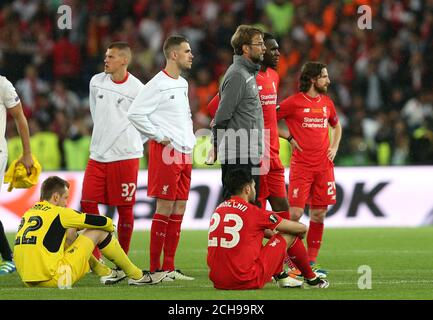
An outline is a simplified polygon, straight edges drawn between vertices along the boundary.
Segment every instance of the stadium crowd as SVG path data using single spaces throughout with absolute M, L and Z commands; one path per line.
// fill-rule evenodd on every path
M 133 49 L 133 60 L 129 70 L 145 84 L 163 67 L 162 41 L 170 34 L 177 33 L 188 37 L 195 59 L 188 78 L 190 89 L 190 101 L 195 129 L 209 128 L 210 118 L 206 107 L 209 101 L 218 91 L 219 80 L 233 59 L 230 38 L 239 24 L 253 24 L 276 35 L 280 46 L 280 59 L 277 71 L 281 79 L 278 99 L 282 100 L 297 91 L 297 81 L 301 65 L 309 60 L 319 60 L 327 64 L 331 82 L 329 93 L 335 103 L 343 129 L 343 136 L 335 163 L 343 166 L 433 164 L 433 54 L 433 0 L 363 0 L 340 1 L 324 0 L 303 1 L 299 0 L 121 0 L 2 0 L 0 4 L 0 74 L 6 76 L 15 86 L 21 98 L 30 125 L 32 149 L 45 170 L 85 170 L 92 127 L 88 103 L 88 88 L 91 76 L 102 71 L 105 49 L 111 41 L 127 41 Z M 20 144 L 11 117 L 8 121 L 7 136 L 11 161 L 16 158 Z M 72 29 L 59 30 L 57 23 L 62 14 L 56 11 L 63 3 L 72 9 Z M 362 15 L 356 11 L 361 4 L 368 4 L 372 10 L 372 29 L 360 29 L 358 22 Z

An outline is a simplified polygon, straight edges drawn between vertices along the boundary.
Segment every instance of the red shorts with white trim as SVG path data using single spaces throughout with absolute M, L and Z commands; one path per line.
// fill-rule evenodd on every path
M 135 204 L 136 198 L 137 179 L 139 168 L 139 159 L 130 159 L 104 163 L 89 159 L 84 175 L 82 193 L 82 201 L 92 201 L 109 205 L 114 206 L 131 205 Z
M 266 199 L 269 197 L 278 197 L 285 198 L 287 194 L 286 190 L 285 177 L 285 171 L 280 159 L 278 158 L 273 158 L 269 160 L 268 164 L 264 160 L 261 165 L 261 170 L 263 174 L 260 175 L 260 181 L 259 186 L 258 199 Z M 268 166 L 269 169 L 265 167 Z
M 304 208 L 307 203 L 314 207 L 325 207 L 336 203 L 336 189 L 333 166 L 331 166 L 327 169 L 319 171 L 308 171 L 303 168 L 292 165 L 290 169 L 288 193 L 288 199 L 290 207 L 297 207 Z
M 191 155 L 178 152 L 170 146 L 165 146 L 154 141 L 150 141 L 149 148 L 148 182 L 148 196 L 160 199 L 175 201 L 176 200 L 186 200 L 188 199 L 190 187 L 192 166 Z

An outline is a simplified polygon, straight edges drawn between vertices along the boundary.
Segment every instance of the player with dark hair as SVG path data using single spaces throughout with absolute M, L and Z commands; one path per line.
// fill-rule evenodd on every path
M 326 65 L 319 62 L 308 62 L 301 68 L 300 85 L 300 92 L 289 97 L 280 103 L 278 114 L 278 119 L 284 119 L 289 130 L 287 140 L 291 143 L 293 152 L 291 160 L 288 196 L 290 207 L 290 215 L 293 220 L 299 221 L 303 213 L 306 204 L 310 205 L 309 213 L 310 223 L 307 238 L 308 251 L 310 262 L 314 269 L 326 274 L 326 270 L 321 269 L 315 264 L 322 241 L 324 226 L 324 221 L 327 211 L 327 206 L 336 203 L 336 191 L 333 161 L 337 153 L 342 131 L 333 101 L 326 94 L 330 81 Z
M 306 226 L 301 223 L 284 219 L 277 213 L 259 208 L 253 204 L 256 195 L 255 183 L 249 169 L 242 168 L 231 170 L 231 174 L 226 176 L 225 182 L 228 191 L 233 195 L 217 207 L 211 218 L 208 237 L 208 249 L 207 262 L 209 269 L 209 278 L 217 289 L 235 290 L 256 289 L 262 288 L 265 284 L 271 280 L 272 276 L 281 272 L 286 252 L 295 257 L 295 261 L 302 271 L 308 287 L 321 288 L 326 288 L 330 285 L 326 280 L 319 278 L 311 269 L 308 263 L 307 254 L 304 246 L 298 245 L 306 231 Z M 263 247 L 262 243 L 267 229 L 276 231 Z M 298 286 L 302 286 L 302 282 L 292 278 L 291 282 L 297 282 Z
M 193 56 L 188 40 L 184 36 L 174 35 L 166 39 L 163 46 L 163 51 L 166 58 L 166 67 L 151 79 L 142 89 L 128 111 L 128 118 L 131 122 L 142 135 L 149 139 L 148 196 L 156 198 L 156 210 L 152 222 L 150 240 L 150 271 L 154 273 L 167 273 L 167 280 L 194 280 L 194 278 L 186 275 L 175 267 L 175 256 L 180 239 L 181 225 L 184 215 L 189 194 L 191 178 L 192 164 L 191 156 L 196 140 L 194 134 L 188 95 L 188 83 L 180 74 L 191 69 Z M 164 251 L 164 258 L 161 266 L 161 255 Z

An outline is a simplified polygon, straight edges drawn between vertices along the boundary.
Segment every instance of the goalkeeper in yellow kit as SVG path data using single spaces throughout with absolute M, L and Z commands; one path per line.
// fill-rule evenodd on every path
M 69 194 L 69 183 L 55 175 L 46 179 L 42 184 L 40 202 L 37 203 L 24 214 L 15 239 L 14 248 L 14 258 L 19 275 L 26 286 L 33 287 L 70 287 L 88 273 L 90 268 L 101 277 L 101 282 L 105 284 L 113 284 L 109 280 L 113 278 L 113 272 L 119 272 L 106 266 L 93 257 L 92 252 L 97 245 L 105 257 L 111 261 L 125 273 L 121 279 L 117 276 L 116 283 L 127 276 L 129 285 L 139 285 L 159 283 L 166 276 L 162 274 L 157 277 L 141 270 L 131 262 L 112 233 L 114 228 L 111 218 L 82 213 L 65 207 Z M 77 230 L 83 230 L 78 237 Z

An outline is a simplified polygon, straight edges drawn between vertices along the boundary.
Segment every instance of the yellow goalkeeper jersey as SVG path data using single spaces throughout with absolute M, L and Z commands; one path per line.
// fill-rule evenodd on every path
M 114 232 L 114 227 L 111 219 L 107 217 L 82 213 L 69 208 L 65 208 L 53 205 L 47 201 L 37 203 L 23 215 L 15 240 L 14 247 L 14 260 L 18 272 L 23 282 L 43 281 L 51 279 L 57 270 L 58 266 L 64 255 L 65 247 L 66 232 L 67 228 L 71 228 L 82 229 L 87 228 L 104 230 L 110 232 Z

